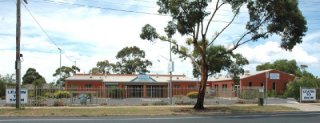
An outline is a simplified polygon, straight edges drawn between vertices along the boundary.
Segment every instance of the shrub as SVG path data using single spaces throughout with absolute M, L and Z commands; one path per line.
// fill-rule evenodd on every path
M 196 102 L 188 101 L 176 101 L 175 104 L 178 105 L 194 105 L 195 103 Z
M 256 89 L 244 89 L 246 90 L 242 90 L 240 94 L 240 98 L 245 99 L 254 99 L 259 97 L 259 91 Z
M 44 95 L 44 97 L 50 98 L 54 98 L 54 94 L 50 92 L 46 92 Z
M 198 92 L 194 91 L 190 91 L 192 92 L 187 93 L 187 97 L 192 98 L 197 98 L 198 96 Z
M 65 106 L 64 102 L 61 100 L 56 100 L 58 101 L 54 101 L 54 106 Z
M 304 73 L 306 74 L 301 77 L 297 78 L 293 81 L 289 83 L 286 90 L 284 94 L 287 97 L 292 97 L 296 99 L 297 100 L 299 100 L 300 96 L 300 87 L 313 88 L 319 88 L 320 86 L 320 80 L 316 77 L 315 77 L 312 75 L 308 75 L 308 73 L 306 72 Z
M 268 97 L 277 97 L 277 94 L 275 90 L 272 90 L 268 92 Z
M 47 101 L 46 98 L 41 96 L 34 97 L 34 100 L 32 102 L 32 106 L 47 106 L 46 101 Z
M 56 98 L 60 98 L 58 99 L 63 98 L 70 98 L 71 96 L 71 94 L 67 91 L 56 91 L 54 94 L 55 99 Z
M 168 105 L 168 103 L 163 101 L 156 101 L 158 102 L 154 102 L 153 105 Z

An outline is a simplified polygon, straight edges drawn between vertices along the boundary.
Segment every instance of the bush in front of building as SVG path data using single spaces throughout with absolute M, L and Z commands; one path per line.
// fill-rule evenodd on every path
M 198 96 L 198 92 L 194 91 L 190 91 L 192 92 L 187 93 L 187 97 L 192 98 L 197 98 Z
M 255 89 L 245 89 L 241 91 L 240 96 L 241 99 L 254 99 L 259 97 L 259 90 Z
M 168 105 L 168 103 L 164 101 L 159 101 L 152 103 L 152 105 Z
M 62 98 L 70 98 L 71 96 L 71 94 L 67 91 L 57 91 L 54 93 L 54 97 L 59 99 Z
M 32 106 L 47 106 L 47 99 L 46 98 L 41 96 L 36 96 L 38 97 L 34 97 L 31 103 Z
M 5 88 L 6 90 L 5 86 L 5 82 L 1 80 L 0 81 L 0 99 L 4 99 L 5 95 Z
M 65 105 L 64 101 L 60 100 L 56 100 L 55 102 L 54 100 L 54 106 L 65 106 Z
M 292 97 L 296 99 L 297 100 L 299 100 L 300 96 L 300 87 L 309 88 L 320 88 L 320 79 L 314 76 L 310 73 L 306 72 L 304 72 L 302 77 L 298 78 L 297 78 L 293 81 L 289 83 L 285 92 L 285 96 L 288 97 Z

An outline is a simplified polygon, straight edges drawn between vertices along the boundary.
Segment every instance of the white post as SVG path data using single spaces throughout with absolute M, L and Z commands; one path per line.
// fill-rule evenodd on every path
M 268 92 L 268 84 L 269 72 L 266 72 L 266 94 L 265 98 L 266 96 L 265 100 L 265 104 L 267 104 Z
M 299 90 L 300 94 L 298 95 L 300 95 L 299 102 L 301 103 L 302 98 L 301 100 L 302 97 L 301 92 L 302 88 L 301 85 L 299 89 L 301 90 Z

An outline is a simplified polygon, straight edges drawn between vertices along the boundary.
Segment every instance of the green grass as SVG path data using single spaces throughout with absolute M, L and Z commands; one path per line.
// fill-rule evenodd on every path
M 283 112 L 296 111 L 297 109 L 281 106 L 265 106 L 261 107 L 257 106 L 210 106 L 203 110 L 195 110 L 190 106 L 130 106 L 104 107 L 98 106 L 100 107 L 38 107 L 32 108 L 28 107 L 20 110 L 16 110 L 15 108 L 0 108 L 0 116 L 107 116 L 112 115 L 110 116 L 121 115 L 163 115 L 186 114 L 210 114 L 214 113 L 219 114 L 234 113 L 257 112 Z

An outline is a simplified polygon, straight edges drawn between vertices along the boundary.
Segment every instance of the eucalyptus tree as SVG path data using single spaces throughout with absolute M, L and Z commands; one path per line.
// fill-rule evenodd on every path
M 37 69 L 32 68 L 28 68 L 26 72 L 22 78 L 23 82 L 22 80 L 22 84 L 34 84 L 36 86 L 40 86 L 46 83 L 46 82 L 43 76 L 40 75 L 36 70 Z
M 116 57 L 118 60 L 114 66 L 114 69 L 113 69 L 115 73 L 126 74 L 133 74 L 141 72 L 144 73 L 149 72 L 149 70 L 147 70 L 147 67 L 152 66 L 152 62 L 146 59 L 145 58 L 145 52 L 139 48 L 135 46 L 131 47 L 126 47 L 121 50 L 117 53 Z
M 241 36 L 233 41 L 234 43 L 231 48 L 227 49 L 226 53 L 232 52 L 240 46 L 253 41 L 260 41 L 267 38 L 272 35 L 278 35 L 281 39 L 281 49 L 290 50 L 297 44 L 302 42 L 302 38 L 307 30 L 305 19 L 298 7 L 298 0 L 214 0 L 216 1 L 208 0 L 158 0 L 157 4 L 159 7 L 158 13 L 168 15 L 173 19 L 168 22 L 168 26 L 164 29 L 167 35 L 166 36 L 162 36 L 157 33 L 156 29 L 149 24 L 146 24 L 142 29 L 140 36 L 143 39 L 154 41 L 158 39 L 174 44 L 175 53 L 179 54 L 185 58 L 190 58 L 196 68 L 200 73 L 201 81 L 200 79 L 199 93 L 197 98 L 197 102 L 194 107 L 196 109 L 204 109 L 203 103 L 204 103 L 205 90 L 209 73 L 208 50 L 219 38 L 234 21 L 239 14 L 241 8 L 247 8 L 249 16 L 248 22 L 246 24 L 246 31 L 240 32 Z M 228 5 L 231 7 L 232 16 L 229 22 L 221 29 L 215 30 L 215 34 L 209 34 L 209 29 L 212 29 L 213 18 L 217 16 L 222 7 Z M 177 30 L 182 36 L 187 36 L 192 39 L 186 42 L 193 47 L 188 48 L 181 45 L 171 38 Z M 208 7 L 210 3 L 214 4 L 213 8 Z M 196 57 L 193 56 L 194 52 L 198 52 Z M 198 57 L 201 62 L 196 62 Z
M 62 77 L 57 80 L 57 84 L 63 84 L 60 82 L 64 82 L 66 78 L 70 77 L 71 76 L 77 72 L 80 72 L 80 68 L 77 68 L 79 67 L 73 65 L 73 66 L 70 67 L 66 66 L 62 66 L 61 68 L 57 68 L 54 74 L 52 75 L 55 77 L 59 76 L 57 77 L 59 77 L 61 76 Z
M 96 67 L 95 67 L 90 70 L 90 73 L 97 74 L 110 74 L 112 70 L 113 68 L 114 70 L 115 64 L 111 63 L 107 60 L 102 60 L 104 61 L 98 61 L 96 65 Z

